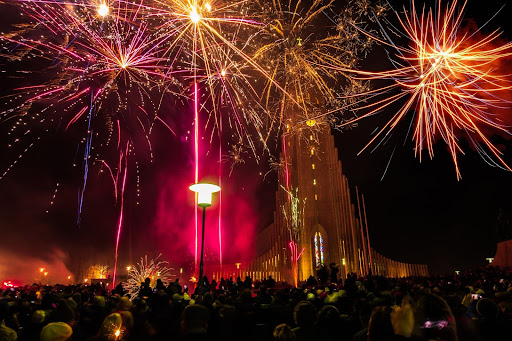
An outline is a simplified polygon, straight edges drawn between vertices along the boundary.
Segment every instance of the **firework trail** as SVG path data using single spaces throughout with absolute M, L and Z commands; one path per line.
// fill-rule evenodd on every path
M 289 236 L 290 240 L 289 244 L 292 263 L 292 269 L 296 287 L 298 283 L 298 262 L 303 253 L 306 248 L 299 249 L 299 245 L 301 245 L 301 236 L 303 232 L 304 224 L 304 214 L 306 199 L 300 200 L 298 189 L 288 191 L 284 186 L 280 186 L 288 195 L 289 200 L 287 204 L 283 205 L 282 210 L 285 219 L 287 223 Z
M 118 172 L 122 172 L 122 181 L 120 191 L 120 210 L 117 230 L 117 234 L 115 246 L 115 253 L 114 270 L 112 282 L 112 287 L 115 288 L 115 283 L 117 271 L 118 252 L 121 233 L 122 225 L 123 227 L 124 203 L 124 196 L 126 184 L 127 175 L 128 167 L 128 153 L 129 145 L 127 144 L 124 154 L 121 151 Z M 124 170 L 121 166 L 124 157 Z M 116 181 L 115 185 L 116 189 L 118 187 Z
M 364 100 L 372 99 L 369 103 L 361 105 L 356 110 L 367 110 L 364 114 L 342 125 L 351 124 L 382 111 L 396 103 L 402 103 L 400 108 L 362 150 L 380 138 L 384 139 L 406 118 L 408 113 L 414 112 L 412 124 L 415 154 L 421 161 L 423 149 L 427 149 L 430 159 L 434 156 L 433 146 L 440 137 L 447 145 L 453 161 L 457 178 L 461 177 L 458 161 L 458 154 L 463 152 L 460 142 L 460 136 L 465 136 L 486 161 L 492 165 L 511 170 L 502 157 L 502 153 L 490 140 L 485 131 L 492 131 L 499 134 L 510 135 L 509 119 L 501 114 L 510 106 L 507 97 L 512 86 L 509 75 L 503 72 L 503 67 L 512 54 L 512 43 L 502 43 L 499 38 L 500 34 L 498 30 L 486 35 L 470 26 L 462 27 L 463 14 L 467 1 L 460 3 L 456 0 L 444 8 L 440 0 L 435 9 L 418 11 L 413 1 L 411 10 L 404 16 L 396 13 L 403 35 L 408 41 L 406 47 L 396 45 L 385 31 L 383 39 L 379 38 L 354 25 L 351 27 L 360 33 L 370 36 L 385 45 L 394 48 L 396 53 L 390 60 L 395 68 L 387 71 L 352 71 L 360 81 L 388 79 L 393 83 L 380 89 L 370 90 L 364 93 Z M 358 102 L 363 101 L 352 96 Z M 339 68 L 346 72 L 347 68 Z

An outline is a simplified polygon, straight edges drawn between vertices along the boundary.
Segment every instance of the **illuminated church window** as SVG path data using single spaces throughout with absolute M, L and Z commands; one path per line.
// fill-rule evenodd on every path
M 324 256 L 323 239 L 322 235 L 320 232 L 316 232 L 318 233 L 315 233 L 314 241 L 315 251 L 316 267 L 318 267 L 322 264 L 324 264 Z

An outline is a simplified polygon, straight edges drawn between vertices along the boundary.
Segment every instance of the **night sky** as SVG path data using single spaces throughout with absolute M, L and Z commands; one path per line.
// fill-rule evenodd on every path
M 443 142 L 436 144 L 433 161 L 425 154 L 421 164 L 414 156 L 413 145 L 407 133 L 408 123 L 404 122 L 388 142 L 371 153 L 371 149 L 356 156 L 369 140 L 372 133 L 392 116 L 393 112 L 384 112 L 363 121 L 354 129 L 334 133 L 344 173 L 348 177 L 355 203 L 355 185 L 365 197 L 371 245 L 384 256 L 403 262 L 428 264 L 431 273 L 449 272 L 485 265 L 485 257 L 494 257 L 498 209 L 512 215 L 512 173 L 490 166 L 466 144 L 465 153 L 458 159 L 463 178 L 458 182 L 451 158 Z M 82 168 L 73 166 L 80 154 L 81 127 L 72 127 L 66 131 L 56 123 L 36 144 L 0 182 L 0 280 L 18 270 L 27 279 L 41 264 L 52 267 L 62 274 L 75 271 L 85 263 L 107 263 L 113 267 L 114 244 L 119 206 L 115 202 L 110 178 L 100 171 L 100 165 L 91 166 L 86 192 L 81 225 L 77 226 L 77 194 L 83 179 Z M 192 127 L 191 117 L 170 122 L 177 135 L 171 135 L 164 126 L 156 126 L 152 136 L 154 157 L 152 163 L 147 149 L 137 147 L 136 156 L 141 181 L 138 188 L 134 176 L 129 178 L 125 203 L 126 213 L 120 248 L 121 265 L 137 261 L 140 256 L 156 257 L 160 252 L 177 268 L 190 263 L 191 230 L 186 230 L 193 218 L 193 198 L 187 187 L 193 182 Z M 223 163 L 223 213 L 225 262 L 233 262 L 251 257 L 254 235 L 272 222 L 277 182 L 275 174 L 262 177 L 270 168 L 265 160 L 256 163 L 250 151 L 243 155 L 245 163 L 235 166 L 230 176 L 229 163 Z M 7 135 L 12 122 L 3 122 L 0 126 L 0 175 L 35 137 L 23 138 L 12 148 L 13 137 Z M 469 2 L 466 16 L 481 26 L 495 14 L 505 1 L 474 1 Z M 207 137 L 202 143 L 204 158 L 201 175 L 218 174 L 218 143 L 210 146 Z M 512 6 L 507 5 L 484 30 L 490 32 L 499 26 L 505 30 L 503 38 L 512 39 Z M 376 69 L 385 57 L 384 48 L 377 46 L 361 64 L 361 68 Z M 1 29 L 5 31 L 17 20 L 13 12 L 3 10 L 0 14 Z M 493 137 L 494 142 L 505 148 L 505 160 L 512 164 L 512 143 L 500 137 Z M 207 246 L 207 259 L 216 262 L 214 236 Z M 13 87 L 8 77 L 1 77 L 0 91 L 7 93 Z M 216 207 L 212 207 L 208 223 L 215 230 L 206 232 L 215 236 Z M 176 112 L 190 110 L 185 103 L 168 105 Z M 8 64 L 1 64 L 1 70 L 10 72 Z M 136 169 L 132 166 L 129 171 L 132 176 Z M 137 198 L 137 189 L 141 189 L 141 196 Z M 211 127 L 202 132 L 207 136 Z

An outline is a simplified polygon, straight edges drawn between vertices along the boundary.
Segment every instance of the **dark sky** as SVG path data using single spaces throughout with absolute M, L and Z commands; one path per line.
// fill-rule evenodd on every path
M 426 156 L 421 164 L 415 157 L 406 127 L 399 128 L 391 141 L 372 153 L 357 154 L 370 138 L 373 131 L 389 118 L 390 113 L 383 114 L 364 120 L 353 130 L 334 133 L 343 168 L 355 195 L 355 185 L 365 197 L 372 246 L 383 255 L 399 261 L 428 264 L 432 272 L 446 272 L 485 264 L 485 258 L 494 256 L 496 219 L 499 207 L 512 214 L 510 193 L 512 174 L 487 165 L 474 150 L 466 146 L 466 154 L 459 159 L 463 179 L 457 182 L 451 158 L 442 142 L 435 145 L 435 157 L 432 161 Z M 10 121 L 0 125 L 0 175 L 32 141 L 38 142 L 0 182 L 0 257 L 27 261 L 30 269 L 40 263 L 53 264 L 64 262 L 70 270 L 82 262 L 112 262 L 115 235 L 119 206 L 114 200 L 111 180 L 100 171 L 100 166 L 92 167 L 89 176 L 80 229 L 76 226 L 78 190 L 82 181 L 82 167 L 72 167 L 80 145 L 82 127 L 71 127 L 67 132 L 56 126 L 41 137 L 41 142 L 35 141 L 37 135 L 22 138 L 14 149 L 6 146 L 13 142 L 13 136 L 6 136 L 14 122 Z M 134 176 L 129 179 L 125 205 L 125 225 L 121 239 L 121 259 L 126 263 L 130 257 L 135 261 L 145 253 L 155 257 L 160 251 L 177 265 L 189 246 L 190 234 L 184 235 L 183 228 L 191 221 L 175 217 L 190 214 L 190 197 L 187 187 L 192 181 L 192 148 L 190 140 L 191 121 L 177 120 L 173 124 L 178 136 L 174 137 L 163 127 L 157 126 L 152 137 L 155 157 L 151 163 L 146 149 L 139 148 L 137 155 L 141 181 L 138 188 Z M 244 156 L 245 164 L 237 166 L 229 177 L 229 164 L 224 164 L 223 209 L 229 234 L 225 236 L 226 257 L 231 261 L 240 258 L 251 242 L 249 237 L 272 221 L 276 180 L 273 174 L 262 180 L 269 167 L 264 161 L 256 164 L 249 153 Z M 466 16 L 481 25 L 494 15 L 505 1 L 481 2 L 474 0 L 469 3 Z M 507 5 L 486 29 L 504 28 L 508 39 L 512 38 L 511 20 L 512 6 Z M 202 174 L 216 174 L 218 164 L 213 155 L 219 151 L 216 144 L 207 148 Z M 362 66 L 371 69 L 380 66 L 384 55 L 382 47 L 376 47 Z M 508 147 L 504 158 L 512 164 L 511 143 L 495 137 L 497 142 Z M 0 12 L 4 31 L 10 20 L 17 20 Z M 9 261 L 0 263 L 0 278 L 7 270 Z M 3 77 L 1 90 L 14 87 Z M 136 189 L 142 190 L 140 205 L 136 205 Z M 385 170 L 392 154 L 392 159 L 384 177 Z M 56 199 L 52 199 L 59 182 Z M 1 69 L 10 72 L 7 66 L 3 65 Z M 132 164 L 130 174 L 136 170 Z

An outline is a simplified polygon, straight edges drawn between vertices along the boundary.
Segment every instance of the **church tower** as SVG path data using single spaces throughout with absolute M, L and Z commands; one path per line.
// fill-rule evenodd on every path
M 222 271 L 216 271 L 211 275 L 215 278 L 244 277 L 249 276 L 256 280 L 261 280 L 270 276 L 277 280 L 295 284 L 305 280 L 311 275 L 315 276 L 317 267 L 324 265 L 328 268 L 331 263 L 335 263 L 340 270 L 339 276 L 344 277 L 350 272 L 362 276 L 372 274 L 394 277 L 415 276 L 428 276 L 428 269 L 426 265 L 402 263 L 386 258 L 378 253 L 371 247 L 365 220 L 366 213 L 357 193 L 356 206 L 352 201 L 348 179 L 342 172 L 342 167 L 329 125 L 310 120 L 303 123 L 302 127 L 293 129 L 287 128 L 282 137 L 282 150 L 279 165 L 278 187 L 276 193 L 276 208 L 274 212 L 274 222 L 260 233 L 255 242 L 256 256 L 252 261 L 233 264 L 224 264 Z
M 298 267 L 299 281 L 307 279 L 311 274 L 315 274 L 316 268 L 334 263 L 341 267 L 342 274 L 353 272 L 360 274 L 366 274 L 370 272 L 371 265 L 368 250 L 368 240 L 363 227 L 352 203 L 347 179 L 342 173 L 341 163 L 338 158 L 338 152 L 328 125 L 316 127 L 317 123 L 314 119 L 306 122 L 306 127 L 301 133 L 285 135 L 283 139 L 284 146 L 283 151 L 283 156 L 286 161 L 286 166 L 281 176 L 279 190 L 285 188 L 296 189 L 299 200 L 304 206 L 301 212 L 303 216 L 300 237 L 298 244 L 302 254 L 298 261 Z M 283 206 L 283 202 L 278 202 L 277 206 Z

